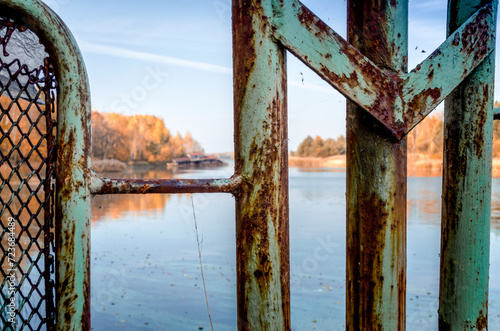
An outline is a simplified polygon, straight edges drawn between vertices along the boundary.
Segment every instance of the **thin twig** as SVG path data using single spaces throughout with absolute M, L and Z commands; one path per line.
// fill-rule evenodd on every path
M 197 225 L 197 221 L 195 213 L 194 203 L 192 195 L 191 196 L 192 208 L 194 221 L 195 233 L 198 249 L 200 266 L 201 270 L 201 275 L 203 283 L 204 290 L 208 314 L 212 331 L 214 331 L 212 320 L 210 312 L 207 293 L 204 275 L 202 261 L 201 246 L 199 238 L 198 230 Z

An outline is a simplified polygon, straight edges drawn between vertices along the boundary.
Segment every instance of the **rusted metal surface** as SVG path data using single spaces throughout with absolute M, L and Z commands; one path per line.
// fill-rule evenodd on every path
M 406 245 L 406 140 L 395 141 L 383 127 L 364 110 L 349 102 L 347 110 L 347 229 L 346 306 L 346 330 L 405 330 Z M 348 1 L 348 40 L 364 54 L 372 59 L 377 66 L 399 73 L 407 71 L 407 3 L 387 0 L 373 1 Z
M 442 210 L 441 258 L 439 325 L 439 330 L 487 330 L 490 221 L 491 203 L 491 175 L 493 118 L 494 52 L 492 53 L 457 88 L 446 100 L 445 106 L 444 159 Z M 486 1 L 459 1 L 453 0 L 449 2 L 448 23 L 448 35 L 456 29 Z M 496 18 L 497 1 L 492 1 L 493 17 Z
M 348 106 L 347 127 L 347 202 L 348 208 L 347 329 L 404 329 L 405 288 L 406 192 L 406 143 L 403 137 L 439 104 L 466 77 L 485 61 L 490 61 L 495 45 L 496 23 L 496 1 L 458 1 L 450 3 L 450 18 L 454 20 L 446 41 L 423 62 L 410 73 L 406 73 L 407 49 L 407 3 L 395 1 L 348 1 L 348 43 L 298 1 L 273 0 L 273 7 L 267 7 L 274 36 L 296 56 L 354 103 Z M 488 177 L 485 155 L 491 158 L 491 151 L 483 151 L 483 141 L 491 142 L 489 124 L 490 114 L 480 112 L 475 115 L 463 111 L 469 132 L 454 149 L 463 150 L 475 146 L 478 161 L 470 158 L 470 169 L 475 169 L 477 178 L 469 177 L 466 181 L 482 182 L 472 191 L 480 201 L 489 185 L 482 176 Z M 455 98 L 462 99 L 462 109 L 476 109 L 464 100 L 478 89 L 470 89 Z M 459 122 L 456 116 L 449 116 L 457 132 L 451 134 L 460 136 Z M 455 154 L 449 161 L 452 170 L 459 159 Z M 463 194 L 453 188 L 453 196 L 464 200 Z M 490 92 L 481 87 L 479 92 L 487 99 Z M 466 17 L 456 14 L 465 7 L 467 11 Z M 489 80 L 494 68 L 490 67 L 486 76 Z M 481 124 L 470 124 L 470 116 Z M 454 180 L 465 180 L 465 175 Z M 489 209 L 489 199 L 484 205 Z
M 379 58 L 368 58 L 341 37 L 298 0 L 273 0 L 272 12 L 268 13 L 273 30 L 273 35 L 290 51 L 320 76 L 328 82 L 347 98 L 370 113 L 397 139 L 401 139 L 439 104 L 457 85 L 464 78 L 492 52 L 495 46 L 495 24 L 496 16 L 490 3 L 484 2 L 477 12 L 473 15 L 422 63 L 409 73 L 392 71 L 387 67 L 377 65 L 384 55 L 371 55 Z M 375 27 L 376 23 L 372 21 L 371 26 Z
M 242 179 L 241 188 L 236 196 L 237 283 L 238 330 L 287 330 L 291 328 L 290 319 L 288 211 L 287 120 L 285 51 L 271 37 L 271 28 L 267 14 L 271 12 L 271 1 L 249 0 L 233 0 L 233 60 L 234 82 L 235 158 L 235 171 Z
M 56 101 L 52 90 L 52 86 L 47 86 L 45 92 L 45 110 L 47 113 L 45 119 L 47 147 L 46 178 L 44 185 L 45 198 L 49 206 L 45 206 L 45 213 L 44 218 L 46 223 L 44 232 L 45 282 L 46 309 L 47 323 L 47 330 L 55 330 L 55 321 L 56 315 L 54 294 L 55 282 L 50 275 L 55 271 L 55 244 L 54 231 L 53 233 L 55 216 L 54 199 L 55 186 L 53 182 L 55 178 L 56 153 L 54 132 L 57 127 L 57 121 L 52 119 L 52 115 L 56 110 Z M 54 74 L 52 64 L 46 61 L 45 68 L 46 74 Z
M 54 94 L 57 83 L 51 64 L 50 57 L 36 56 L 44 52 L 44 48 L 36 39 L 36 35 L 21 20 L 4 17 L 2 12 L 0 19 L 0 121 L 1 125 L 0 134 L 0 249 L 0 329 L 7 331 L 14 330 L 28 330 L 53 329 L 55 320 L 54 297 L 54 266 L 53 251 L 54 243 L 53 232 L 54 212 L 53 185 L 55 165 L 53 109 L 55 104 Z M 24 50 L 31 51 L 28 56 Z
M 135 194 L 158 193 L 229 193 L 236 194 L 241 184 L 241 177 L 236 175 L 228 179 L 119 179 L 99 178 L 96 174 L 92 174 L 90 185 L 91 194 Z
M 56 330 L 90 330 L 90 256 L 89 252 L 90 238 L 90 193 L 89 189 L 90 165 L 90 96 L 86 72 L 82 57 L 74 39 L 66 26 L 55 13 L 39 0 L 0 0 L 2 11 L 20 19 L 40 37 L 54 61 L 54 68 L 59 82 L 57 99 L 58 121 L 56 181 L 56 198 L 56 307 L 57 311 Z
M 471 7 L 473 14 L 467 20 L 456 26 L 445 42 L 424 61 L 408 74 L 405 80 L 403 90 L 404 99 L 407 109 L 405 113 L 405 132 L 409 131 L 426 116 L 458 86 L 460 82 L 472 72 L 486 57 L 492 53 L 495 47 L 496 33 L 496 10 L 491 2 L 483 1 L 476 6 Z
M 440 305 L 440 329 L 486 329 L 491 162 L 492 108 L 496 11 L 497 1 L 449 1 L 449 38 L 411 73 L 407 73 L 407 1 L 381 0 L 348 1 L 348 43 L 297 0 L 233 0 L 233 44 L 235 147 L 235 175 L 228 179 L 179 179 L 149 180 L 101 178 L 90 172 L 90 100 L 85 66 L 74 38 L 56 15 L 38 0 L 0 0 L 0 10 L 19 19 L 38 34 L 53 59 L 58 81 L 58 103 L 57 166 L 55 170 L 57 191 L 56 216 L 56 288 L 57 330 L 90 330 L 90 194 L 231 192 L 236 198 L 237 281 L 238 330 L 290 330 L 290 312 L 288 212 L 288 163 L 286 83 L 286 48 L 352 101 L 347 108 L 347 324 L 347 330 L 369 329 L 400 330 L 405 329 L 406 236 L 406 133 L 416 125 L 468 75 L 473 74 L 448 97 L 446 108 L 446 129 Z M 51 184 L 45 184 L 45 192 L 51 192 Z M 48 279 L 46 288 L 53 286 Z M 50 233 L 44 240 L 50 242 Z
M 396 111 L 403 112 L 402 108 L 395 110 L 395 105 L 403 105 L 401 93 L 401 80 L 399 76 L 390 71 L 385 71 L 345 40 L 320 19 L 305 6 L 297 0 L 273 0 L 273 9 L 275 14 L 272 18 L 273 34 L 283 45 L 309 67 L 346 97 L 365 109 L 375 117 L 395 135 L 397 135 L 397 127 L 402 125 L 397 123 Z

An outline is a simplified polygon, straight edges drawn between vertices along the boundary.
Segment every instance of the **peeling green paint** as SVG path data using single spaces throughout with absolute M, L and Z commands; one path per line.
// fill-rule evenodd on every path
M 490 222 L 491 204 L 491 180 L 493 117 L 494 51 L 450 94 L 445 103 L 444 163 L 443 184 L 441 251 L 439 322 L 439 330 L 487 330 Z M 486 1 L 459 1 L 453 0 L 449 2 L 448 21 L 448 33 L 452 32 L 473 14 Z M 497 1 L 491 1 L 493 19 L 496 18 Z
M 90 330 L 90 210 L 90 195 L 88 182 L 90 163 L 90 96 L 87 77 L 83 59 L 75 40 L 66 26 L 55 13 L 39 0 L 0 0 L 0 6 L 5 14 L 14 16 L 25 22 L 41 39 L 54 61 L 58 83 L 58 96 L 57 107 L 58 115 L 56 185 L 57 192 L 55 229 L 56 231 L 56 330 Z
M 379 66 L 352 46 L 297 0 L 271 0 L 273 4 L 267 14 L 273 27 L 273 34 L 288 50 L 329 83 L 347 98 L 370 113 L 396 137 L 400 139 L 404 136 L 427 115 L 468 75 L 495 49 L 496 32 L 496 15 L 491 3 L 483 1 L 480 6 L 474 9 L 475 13 L 447 38 L 445 42 L 411 72 L 401 71 L 391 72 L 387 67 Z M 407 31 L 400 31 L 394 27 L 406 23 L 407 15 L 400 11 L 386 28 L 386 34 L 400 43 L 407 43 Z M 401 61 L 407 65 L 407 54 L 402 55 L 403 50 L 397 48 L 391 51 L 400 54 Z
M 444 43 L 404 78 L 403 92 L 408 120 L 406 131 L 409 131 L 434 109 L 442 101 L 495 49 L 496 23 L 496 10 L 490 2 L 477 11 L 446 39 Z
M 234 194 L 236 202 L 238 329 L 243 330 L 290 330 L 290 295 L 289 280 L 286 58 L 286 48 L 354 103 L 348 105 L 347 234 L 347 329 L 404 330 L 406 267 L 406 143 L 404 136 L 447 96 L 445 119 L 445 151 L 440 302 L 440 330 L 487 329 L 487 311 L 492 121 L 500 112 L 492 106 L 497 1 L 473 0 L 449 0 L 448 39 L 412 72 L 407 73 L 407 1 L 349 1 L 349 44 L 297 0 L 233 0 L 234 107 L 235 111 L 235 175 L 226 179 L 187 180 L 129 180 L 100 178 L 90 172 L 90 99 L 86 70 L 76 42 L 60 18 L 39 0 L 0 0 L 0 7 L 4 12 L 21 18 L 39 35 L 54 59 L 59 83 L 58 98 L 57 214 L 56 219 L 57 330 L 90 330 L 90 194 L 223 192 Z M 384 29 L 366 29 L 363 20 L 372 16 Z
M 287 1 L 283 0 L 273 0 L 273 10 L 275 15 L 271 20 L 274 36 L 293 54 L 350 100 L 368 111 L 392 131 L 394 122 L 393 113 L 393 106 L 397 99 L 402 104 L 399 86 L 399 81 L 394 74 L 383 70 L 329 27 L 300 2 L 296 0 Z
M 106 194 L 146 194 L 150 193 L 165 194 L 174 193 L 172 194 L 191 193 L 229 193 L 236 194 L 241 185 L 241 176 L 235 175 L 227 179 L 118 179 L 102 178 L 92 171 L 90 182 L 90 190 L 93 195 Z
M 278 45 L 272 37 L 269 23 L 272 13 L 271 1 L 247 0 L 233 0 L 233 45 L 235 144 L 235 171 L 243 179 L 236 198 L 237 279 L 238 330 L 290 330 L 289 248 L 288 239 L 288 176 L 287 157 L 288 153 L 286 87 L 286 54 L 284 49 Z
M 406 285 L 406 139 L 398 141 L 391 138 L 387 131 L 372 117 L 364 110 L 352 103 L 348 103 L 347 112 L 347 200 L 346 299 L 346 330 L 405 330 Z M 407 35 L 408 2 L 398 2 L 394 4 L 389 0 L 375 3 L 368 0 L 348 3 L 348 37 L 350 42 L 364 54 L 372 59 L 377 66 L 393 70 L 394 76 L 406 72 L 407 46 L 407 39 L 398 37 Z M 373 21 L 378 22 L 377 27 L 365 28 Z M 390 112 L 397 112 L 391 108 Z

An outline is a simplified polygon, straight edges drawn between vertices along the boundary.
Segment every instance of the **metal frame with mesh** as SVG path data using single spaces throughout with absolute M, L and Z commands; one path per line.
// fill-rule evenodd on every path
M 90 171 L 91 112 L 89 86 L 83 58 L 74 38 L 59 17 L 39 0 L 0 0 L 0 11 L 4 17 L 8 13 L 22 20 L 0 19 L 0 59 L 9 58 L 9 45 L 14 34 L 35 32 L 52 56 L 54 71 L 47 56 L 36 69 L 17 59 L 0 62 L 1 115 L 0 176 L 2 269 L 0 325 L 4 330 L 25 329 L 90 330 L 90 204 L 92 195 L 138 193 L 231 193 L 236 199 L 238 330 L 287 330 L 291 328 L 288 217 L 288 155 L 286 50 L 297 57 L 350 100 L 347 116 L 347 227 L 346 324 L 348 329 L 404 329 L 406 272 L 406 134 L 446 98 L 441 267 L 439 324 L 444 329 L 487 329 L 487 309 L 491 180 L 491 143 L 493 112 L 494 58 L 497 0 L 448 1 L 448 37 L 441 46 L 411 72 L 406 71 L 408 1 L 348 0 L 348 41 L 342 38 L 298 0 L 232 0 L 235 143 L 235 173 L 231 178 L 142 180 L 101 178 Z M 11 279 L 17 325 L 8 324 Z M 57 86 L 57 136 L 54 140 L 55 92 Z
M 0 205 L 1 228 L 0 239 L 2 248 L 0 278 L 1 282 L 0 301 L 0 329 L 5 330 L 30 330 L 53 329 L 55 322 L 55 305 L 54 286 L 55 280 L 54 233 L 55 138 L 56 122 L 55 91 L 57 84 L 50 59 L 45 57 L 43 65 L 33 69 L 19 59 L 9 59 L 9 43 L 14 33 L 18 33 L 22 36 L 30 31 L 27 27 L 10 19 L 0 18 L 0 40 L 2 56 L 0 58 L 0 110 L 0 159 Z

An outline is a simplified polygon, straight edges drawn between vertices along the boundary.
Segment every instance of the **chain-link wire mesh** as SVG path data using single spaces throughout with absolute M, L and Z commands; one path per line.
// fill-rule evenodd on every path
M 54 328 L 55 311 L 54 284 L 54 193 L 55 149 L 54 145 L 56 122 L 55 96 L 56 82 L 54 72 L 48 56 L 36 35 L 25 26 L 12 20 L 0 17 L 0 159 L 0 208 L 1 225 L 0 234 L 0 243 L 2 251 L 0 258 L 0 330 L 50 330 Z

